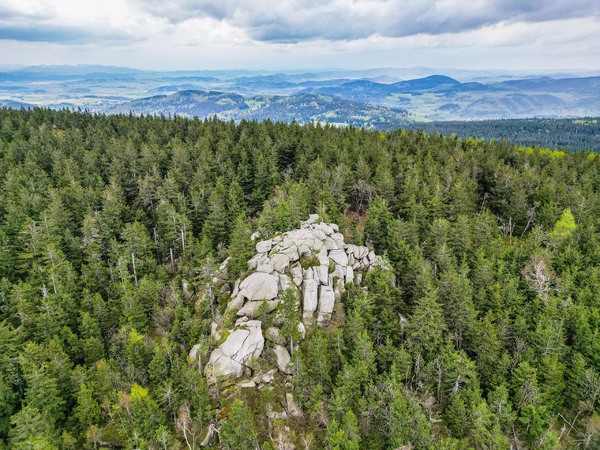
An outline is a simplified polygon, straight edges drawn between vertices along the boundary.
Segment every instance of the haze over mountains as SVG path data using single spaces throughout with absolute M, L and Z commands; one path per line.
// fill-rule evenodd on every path
M 496 119 L 533 117 L 562 118 L 600 116 L 600 74 L 593 72 L 568 72 L 549 74 L 483 72 L 424 68 L 272 73 L 265 71 L 189 71 L 155 72 L 108 66 L 34 66 L 5 68 L 0 71 L 0 105 L 15 108 L 39 105 L 54 108 L 81 108 L 96 112 L 179 115 L 206 117 L 216 115 L 225 119 L 265 119 L 306 122 L 319 121 L 370 127 L 391 128 L 410 121 Z

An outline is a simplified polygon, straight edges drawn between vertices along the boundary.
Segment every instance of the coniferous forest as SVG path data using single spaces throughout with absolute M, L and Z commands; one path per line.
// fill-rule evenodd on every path
M 517 119 L 470 121 L 444 121 L 414 124 L 413 128 L 419 128 L 427 132 L 435 131 L 447 135 L 456 134 L 460 137 L 477 136 L 481 138 L 498 140 L 503 139 L 513 143 L 517 143 L 528 146 L 543 147 L 554 149 L 568 148 L 572 150 L 600 151 L 600 124 L 597 118 L 581 118 L 577 119 Z
M 405 130 L 382 132 L 329 126 L 207 120 L 125 115 L 108 116 L 69 111 L 0 109 L 0 449 L 197 449 L 202 444 L 218 449 L 600 449 L 600 157 L 593 153 L 550 150 Z M 247 262 L 255 253 L 254 232 L 265 238 L 298 227 L 311 213 L 339 226 L 348 243 L 365 245 L 384 257 L 390 270 L 373 270 L 365 279 L 366 290 L 349 286 L 342 298 L 343 312 L 329 327 L 314 326 L 293 354 L 293 373 L 282 387 L 275 382 L 261 389 L 219 390 L 206 381 L 202 368 L 215 345 L 210 323 L 232 323 L 225 310 L 234 281 L 247 271 Z M 300 413 L 281 421 L 273 413 L 282 388 L 292 391 Z M 229 256 L 224 285 L 216 275 Z M 196 344 L 197 360 L 189 357 Z

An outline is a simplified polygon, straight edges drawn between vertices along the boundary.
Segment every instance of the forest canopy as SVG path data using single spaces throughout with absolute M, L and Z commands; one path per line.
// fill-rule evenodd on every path
M 416 129 L 421 129 L 429 133 L 433 131 L 448 135 L 456 134 L 460 137 L 475 136 L 482 139 L 505 140 L 509 142 L 529 146 L 534 146 L 540 148 L 582 150 L 600 152 L 600 120 L 596 118 L 558 119 L 532 119 L 477 120 L 465 121 L 438 121 L 426 123 L 415 123 L 409 126 Z
M 207 443 L 213 448 L 294 448 L 368 449 L 419 449 L 600 448 L 600 157 L 593 153 L 551 150 L 408 130 L 384 132 L 330 126 L 206 120 L 125 115 L 98 115 L 69 111 L 0 109 L 0 448 L 28 449 L 125 448 L 198 448 L 212 426 L 220 433 Z M 254 255 L 253 232 L 265 237 L 298 227 L 312 212 L 338 225 L 348 242 L 368 246 L 386 259 L 392 272 L 374 270 L 366 279 L 367 290 L 347 288 L 342 321 L 326 329 L 316 328 L 294 354 L 291 384 L 302 417 L 288 420 L 285 437 L 269 415 L 278 393 L 276 387 L 218 397 L 188 353 L 198 343 L 200 367 L 212 351 L 211 323 L 223 317 L 229 293 L 213 288 L 215 270 L 230 256 L 227 275 L 230 285 L 247 270 L 247 260 Z

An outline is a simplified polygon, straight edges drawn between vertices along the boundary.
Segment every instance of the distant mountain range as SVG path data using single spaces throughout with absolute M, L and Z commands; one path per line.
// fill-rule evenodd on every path
M 247 97 L 243 95 L 214 91 L 187 90 L 168 95 L 160 95 L 129 102 L 110 108 L 105 112 L 116 113 L 152 114 L 196 116 L 201 118 L 215 115 L 220 118 L 228 120 L 270 120 L 287 122 L 296 121 L 300 123 L 309 122 L 325 122 L 342 125 L 363 126 L 367 128 L 379 128 L 384 129 L 393 128 L 409 122 L 406 110 L 395 109 L 327 96 L 314 94 L 305 94 L 286 96 L 268 96 L 260 95 Z
M 35 108 L 35 105 L 25 103 L 11 100 L 9 99 L 0 99 L 0 107 L 2 107 L 12 109 L 30 109 Z
M 494 119 L 503 118 L 596 116 L 600 114 L 600 77 L 557 79 L 546 77 L 488 83 L 471 82 L 463 83 L 446 76 L 435 75 L 419 79 L 386 84 L 382 84 L 364 80 L 347 82 L 333 87 L 326 87 L 309 90 L 311 92 L 334 96 L 346 99 L 394 107 L 401 106 L 413 114 L 439 120 L 460 119 Z
M 129 112 L 149 114 L 175 114 L 204 117 L 215 115 L 232 120 L 269 118 L 274 120 L 306 122 L 321 121 L 370 127 L 390 128 L 410 121 L 467 120 L 521 118 L 564 118 L 600 116 L 600 72 L 544 74 L 464 71 L 449 69 L 443 74 L 429 68 L 389 69 L 374 69 L 357 71 L 302 71 L 279 73 L 264 71 L 182 71 L 156 72 L 105 66 L 35 66 L 0 68 L 0 105 L 13 108 L 34 105 L 56 108 L 81 108 L 96 112 Z

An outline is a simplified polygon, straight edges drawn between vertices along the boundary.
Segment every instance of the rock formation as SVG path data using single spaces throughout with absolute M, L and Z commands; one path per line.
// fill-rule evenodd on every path
M 361 284 L 362 274 L 381 262 L 382 260 L 366 247 L 346 244 L 338 226 L 321 222 L 317 215 L 311 215 L 309 220 L 301 223 L 301 227 L 256 244 L 257 253 L 248 263 L 250 274 L 236 283 L 228 308 L 237 311 L 238 318 L 234 328 L 224 333 L 227 337 L 212 353 L 204 371 L 210 382 L 220 378 L 239 378 L 263 352 L 266 337 L 269 341 L 279 370 L 287 374 L 290 356 L 285 346 L 287 339 L 282 336 L 278 328 L 270 327 L 263 331 L 261 321 L 256 319 L 262 314 L 276 314 L 283 292 L 292 289 L 302 310 L 302 322 L 298 324 L 298 330 L 303 337 L 306 326 L 328 325 L 347 283 Z
M 227 376 L 232 375 L 238 378 L 242 375 L 245 367 L 250 365 L 253 358 L 257 358 L 262 353 L 265 341 L 262 333 L 260 321 L 250 320 L 242 324 L 230 333 L 225 341 L 216 349 L 212 353 L 206 368 L 206 372 L 210 379 L 219 376 Z

